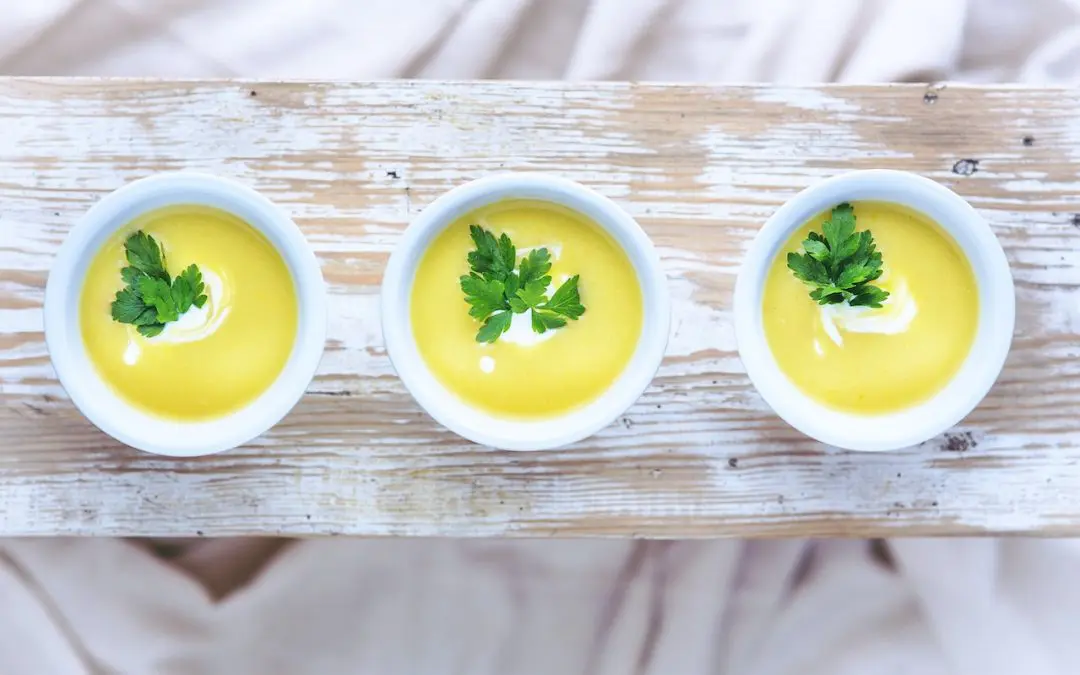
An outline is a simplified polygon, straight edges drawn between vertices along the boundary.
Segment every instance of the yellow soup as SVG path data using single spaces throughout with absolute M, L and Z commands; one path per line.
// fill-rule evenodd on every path
M 270 242 L 246 222 L 217 209 L 185 205 L 147 213 L 125 227 L 104 244 L 91 263 L 84 284 L 80 306 L 80 325 L 87 353 L 103 379 L 128 401 L 154 415 L 181 420 L 203 420 L 226 415 L 253 401 L 273 383 L 289 358 L 297 331 L 298 311 L 294 284 L 285 263 Z M 122 286 L 121 269 L 126 265 L 124 243 L 129 235 L 140 229 L 156 239 L 165 253 L 166 269 L 173 277 L 190 264 L 196 264 L 202 272 L 208 298 L 203 308 L 192 308 L 157 337 L 143 338 L 132 325 L 114 322 L 109 307 Z
M 620 246 L 602 229 L 576 213 L 547 204 L 520 201 L 502 203 L 483 208 L 454 222 L 432 242 L 418 266 L 411 294 L 411 324 L 420 353 L 437 379 L 468 403 L 496 415 L 517 418 L 549 417 L 576 408 L 599 397 L 619 376 L 632 357 L 642 330 L 643 300 L 636 272 Z M 466 255 L 474 248 L 468 226 L 476 223 L 498 236 L 506 232 L 516 246 L 519 260 L 533 247 L 545 247 L 552 253 L 552 289 L 573 275 L 580 275 L 579 290 L 585 313 L 577 320 L 540 336 L 531 330 L 527 313 L 516 315 L 510 330 L 492 344 L 476 342 L 480 322 L 471 316 L 458 279 L 470 270 Z
M 842 411 L 873 414 L 896 411 L 925 401 L 942 389 L 959 370 L 974 340 L 979 314 L 977 286 L 970 264 L 958 245 L 937 225 L 920 214 L 895 205 L 871 202 L 854 204 L 857 231 L 870 230 L 882 256 L 884 275 L 874 283 L 891 294 L 880 309 L 852 308 L 844 304 L 821 307 L 809 299 L 809 288 L 794 277 L 786 264 L 787 253 L 802 251 L 802 243 L 811 230 L 819 232 L 829 213 L 821 214 L 795 233 L 773 261 L 764 289 L 763 312 L 766 339 L 781 370 L 806 394 L 824 404 Z

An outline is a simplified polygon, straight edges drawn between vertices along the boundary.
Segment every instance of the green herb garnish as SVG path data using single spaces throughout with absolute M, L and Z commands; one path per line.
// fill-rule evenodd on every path
M 862 306 L 880 308 L 890 293 L 869 283 L 882 276 L 882 257 L 869 230 L 855 232 L 856 218 L 852 204 L 842 203 L 832 210 L 830 218 L 822 224 L 822 234 L 812 231 L 802 243 L 805 253 L 788 253 L 787 264 L 797 278 L 811 287 L 810 298 L 821 305 L 846 302 L 851 306 Z
M 196 265 L 192 264 L 173 279 L 168 273 L 164 253 L 154 238 L 140 230 L 129 236 L 124 245 L 128 266 L 121 269 L 121 277 L 125 285 L 117 294 L 111 305 L 111 315 L 114 320 L 123 323 L 136 325 L 139 333 L 145 337 L 153 337 L 161 333 L 167 323 L 175 321 L 193 306 L 201 308 L 207 300 L 202 275 Z
M 586 310 L 580 301 L 577 274 L 566 280 L 548 300 L 546 293 L 553 279 L 548 274 L 551 268 L 551 256 L 546 248 L 533 249 L 518 261 L 515 246 L 505 232 L 497 239 L 491 232 L 477 225 L 470 225 L 470 233 L 476 248 L 467 255 L 471 272 L 459 279 L 471 317 L 483 322 L 476 336 L 478 342 L 493 343 L 510 327 L 513 314 L 530 312 L 533 331 L 542 334 L 548 330 L 562 328 L 567 324 L 567 319 L 577 320 Z

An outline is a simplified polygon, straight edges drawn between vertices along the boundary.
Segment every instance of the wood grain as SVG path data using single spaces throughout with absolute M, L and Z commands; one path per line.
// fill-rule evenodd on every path
M 951 534 L 996 532 L 1080 534 L 1080 212 L 1080 90 L 908 86 L 792 88 L 614 84 L 186 82 L 0 79 L 0 534 L 204 535 L 259 534 L 618 536 L 668 537 Z M 43 342 L 40 306 L 51 259 L 68 229 L 94 200 L 132 179 L 179 168 L 232 176 L 257 188 L 291 212 L 316 250 L 331 288 L 330 341 L 316 380 L 302 403 L 276 429 L 249 446 L 208 459 L 178 460 L 151 457 L 117 445 L 78 415 L 55 380 Z M 409 220 L 440 193 L 468 179 L 512 169 L 551 171 L 585 183 L 616 200 L 641 222 L 660 249 L 673 293 L 674 318 L 667 358 L 653 386 L 623 418 L 594 438 L 563 451 L 521 455 L 478 448 L 437 427 L 413 402 L 394 375 L 381 342 L 377 289 L 386 258 Z M 1018 295 L 1018 331 L 1006 370 L 987 399 L 958 430 L 910 451 L 876 455 L 841 452 L 804 439 L 772 415 L 747 381 L 735 351 L 729 297 L 741 256 L 766 216 L 799 189 L 843 170 L 873 167 L 908 169 L 936 179 L 968 198 L 992 224 L 1012 263 Z

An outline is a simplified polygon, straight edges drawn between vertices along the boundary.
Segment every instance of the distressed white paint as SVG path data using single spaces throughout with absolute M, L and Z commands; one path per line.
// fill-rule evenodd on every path
M 1080 230 L 1070 218 L 1080 206 L 1074 159 L 1080 155 L 1076 91 L 947 87 L 927 106 L 923 87 L 725 88 L 615 84 L 427 83 L 289 84 L 0 80 L 0 509 L 0 534 L 314 534 L 698 536 L 1080 531 Z M 216 457 L 178 461 L 146 456 L 113 444 L 74 412 L 55 380 L 42 342 L 40 305 L 51 258 L 71 223 L 99 196 L 129 180 L 163 169 L 210 170 L 248 182 L 294 215 L 319 255 L 330 287 L 330 344 L 307 397 L 277 429 L 248 447 Z M 384 262 L 406 223 L 426 204 L 453 185 L 499 170 L 549 170 L 586 183 L 621 203 L 653 236 L 670 278 L 674 313 L 668 357 L 648 393 L 622 420 L 586 442 L 560 452 L 520 455 L 473 447 L 433 424 L 408 397 L 387 361 L 378 320 L 378 288 Z M 831 450 L 801 438 L 771 414 L 747 382 L 736 354 L 729 307 L 733 278 L 752 235 L 778 204 L 813 181 L 848 168 L 908 168 L 940 180 L 967 196 L 995 227 L 1015 268 L 1019 313 L 1014 350 L 999 385 L 959 431 L 907 452 L 864 456 Z M 980 161 L 970 177 L 951 173 L 963 157 Z

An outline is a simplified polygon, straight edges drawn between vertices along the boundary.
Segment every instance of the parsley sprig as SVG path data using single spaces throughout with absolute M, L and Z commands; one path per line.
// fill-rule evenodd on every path
M 120 271 L 125 287 L 116 293 L 115 299 L 111 304 L 112 318 L 117 322 L 136 325 L 138 332 L 145 337 L 153 337 L 163 332 L 165 324 L 175 321 L 193 306 L 201 308 L 207 300 L 202 275 L 197 266 L 193 264 L 186 268 L 176 278 L 171 278 L 167 271 L 164 253 L 157 241 L 151 236 L 140 230 L 130 235 L 124 243 L 127 265 Z
M 472 317 L 483 322 L 476 336 L 478 342 L 493 343 L 510 327 L 513 314 L 531 313 L 532 328 L 537 334 L 564 327 L 568 319 L 577 320 L 585 311 L 578 290 L 579 276 L 575 275 L 566 280 L 548 299 L 547 291 L 552 282 L 550 252 L 545 248 L 533 249 L 518 261 L 516 247 L 506 233 L 497 238 L 489 231 L 477 225 L 470 225 L 470 233 L 476 248 L 466 256 L 471 270 L 469 274 L 461 276 L 459 281 Z
M 855 232 L 856 218 L 853 206 L 847 202 L 833 208 L 829 219 L 822 224 L 822 234 L 812 231 L 802 243 L 805 253 L 788 253 L 787 264 L 797 278 L 811 287 L 810 297 L 820 305 L 835 304 L 846 302 L 851 306 L 862 306 L 880 308 L 889 295 L 887 291 L 870 284 L 882 275 L 882 257 L 869 230 Z

